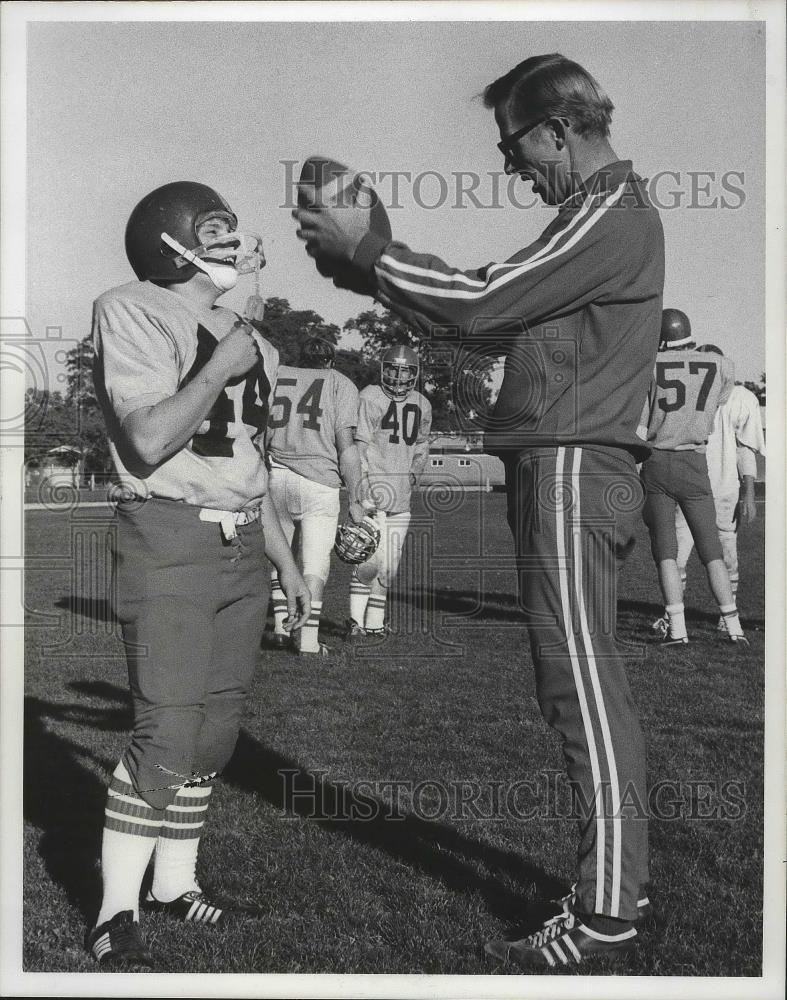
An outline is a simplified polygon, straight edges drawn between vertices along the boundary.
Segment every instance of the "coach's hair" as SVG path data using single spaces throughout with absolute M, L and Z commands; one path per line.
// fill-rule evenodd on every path
M 709 343 L 700 345 L 695 349 L 701 352 L 714 353 L 723 356 L 723 351 L 717 346 L 713 344 Z
M 335 348 L 329 341 L 318 337 L 310 337 L 302 343 L 299 360 L 300 367 L 319 369 L 333 366 L 335 360 Z
M 581 66 L 558 53 L 530 57 L 486 87 L 483 93 L 483 104 L 489 109 L 505 103 L 518 118 L 529 119 L 564 116 L 569 119 L 575 132 L 585 137 L 608 137 L 614 105 L 593 77 Z

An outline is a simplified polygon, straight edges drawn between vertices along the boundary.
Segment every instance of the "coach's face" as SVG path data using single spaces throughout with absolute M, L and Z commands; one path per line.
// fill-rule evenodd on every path
M 518 174 L 522 179 L 532 182 L 533 190 L 547 205 L 558 205 L 572 193 L 570 148 L 567 141 L 568 123 L 562 119 L 537 117 L 528 118 L 513 112 L 505 105 L 498 105 L 495 109 L 495 116 L 502 139 L 498 145 L 505 158 L 505 172 L 510 175 Z

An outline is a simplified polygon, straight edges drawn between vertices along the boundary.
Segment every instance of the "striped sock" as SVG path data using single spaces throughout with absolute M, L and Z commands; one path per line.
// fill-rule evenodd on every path
M 163 824 L 156 843 L 153 878 L 151 893 L 159 902 L 169 902 L 190 891 L 200 891 L 196 876 L 196 866 L 199 843 L 210 800 L 212 789 L 210 785 L 202 784 L 196 787 L 181 788 L 172 805 L 165 810 Z
M 318 632 L 322 607 L 322 601 L 311 600 L 311 612 L 307 622 L 300 628 L 300 650 L 306 652 L 319 652 L 319 647 Z
M 720 606 L 720 610 L 728 634 L 732 636 L 743 636 L 743 630 L 739 619 L 739 615 L 735 604 Z
M 367 606 L 371 592 L 370 588 L 359 581 L 357 577 L 357 571 L 353 571 L 353 575 L 350 584 L 350 616 L 359 626 L 363 627 L 364 623 Z
M 280 635 L 285 635 L 284 621 L 287 616 L 287 602 L 286 597 L 283 591 L 277 573 L 271 574 L 271 598 L 273 607 L 274 619 L 274 633 Z
M 98 926 L 122 911 L 132 910 L 137 921 L 141 884 L 156 843 L 164 818 L 164 811 L 152 809 L 134 790 L 128 771 L 121 760 L 114 772 L 108 789 L 103 833 L 101 862 L 103 885 L 102 903 L 96 922 Z
M 377 631 L 382 629 L 384 625 L 387 592 L 382 594 L 371 594 L 368 600 L 368 605 L 366 609 L 365 624 L 365 628 L 369 631 Z
M 666 610 L 669 626 L 669 636 L 673 639 L 681 639 L 687 637 L 684 603 L 667 605 Z

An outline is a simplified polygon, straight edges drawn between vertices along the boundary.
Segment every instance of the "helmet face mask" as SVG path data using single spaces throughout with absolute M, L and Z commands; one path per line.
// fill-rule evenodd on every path
M 419 372 L 419 359 L 415 351 L 405 345 L 401 345 L 387 349 L 381 358 L 381 387 L 384 393 L 391 398 L 398 401 L 404 400 L 416 386 Z
M 193 182 L 181 181 L 165 185 L 143 198 L 132 212 L 127 225 L 125 239 L 127 256 L 138 279 L 166 283 L 181 283 L 189 280 L 200 271 L 204 272 L 222 292 L 234 286 L 239 273 L 252 273 L 264 265 L 261 239 L 253 234 L 237 233 L 237 218 L 221 195 L 207 186 Z

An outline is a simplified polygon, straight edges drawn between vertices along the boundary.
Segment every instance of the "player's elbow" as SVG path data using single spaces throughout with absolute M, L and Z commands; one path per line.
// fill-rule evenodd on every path
M 144 408 L 129 415 L 123 423 L 123 429 L 127 444 L 133 455 L 143 464 L 149 466 L 156 466 L 163 462 L 167 456 L 166 444 L 161 434 L 157 433 L 149 416 L 150 408 Z

